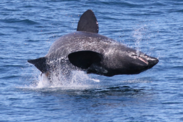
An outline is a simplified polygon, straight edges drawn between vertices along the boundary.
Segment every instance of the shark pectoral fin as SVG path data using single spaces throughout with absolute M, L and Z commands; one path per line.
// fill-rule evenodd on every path
M 37 68 L 43 73 L 47 72 L 47 67 L 48 69 L 46 62 L 46 58 L 45 57 L 41 57 L 41 58 L 30 60 L 28 60 L 28 62 L 34 65 L 35 65 L 36 69 Z
M 82 69 L 87 69 L 93 64 L 97 64 L 95 63 L 99 64 L 102 59 L 103 56 L 101 56 L 103 55 L 96 52 L 90 51 L 77 51 L 79 52 L 74 52 L 68 55 L 69 61 L 74 65 Z
M 100 75 L 108 73 L 108 72 L 105 68 L 100 66 L 96 64 L 92 64 L 87 70 L 87 72 L 88 74 L 93 73 L 100 74 Z
M 78 23 L 77 31 L 83 31 L 87 32 L 98 33 L 98 31 L 99 29 L 97 20 L 93 12 L 91 11 L 93 10 L 86 10 L 88 11 L 84 12 L 80 18 L 80 19 Z

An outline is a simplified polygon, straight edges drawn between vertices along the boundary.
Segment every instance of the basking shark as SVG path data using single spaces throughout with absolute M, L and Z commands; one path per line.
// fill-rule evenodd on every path
M 123 74 L 137 74 L 151 68 L 158 63 L 159 60 L 157 58 L 149 56 L 141 52 L 134 49 L 128 47 L 114 40 L 102 35 L 98 34 L 99 29 L 97 20 L 92 10 L 88 10 L 82 14 L 78 23 L 77 30 L 78 31 L 63 36 L 53 43 L 48 52 L 46 56 L 36 59 L 32 60 L 28 60 L 28 62 L 34 65 L 43 73 L 48 74 L 57 70 L 64 74 L 64 70 L 80 70 L 95 74 L 107 76 L 111 76 Z

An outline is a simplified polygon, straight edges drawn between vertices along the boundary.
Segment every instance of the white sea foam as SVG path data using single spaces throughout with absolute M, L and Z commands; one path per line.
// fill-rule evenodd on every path
M 100 81 L 101 80 L 92 78 L 84 72 L 82 71 L 74 71 L 67 77 L 66 77 L 62 75 L 58 74 L 56 76 L 56 73 L 52 73 L 51 77 L 49 80 L 48 78 L 45 74 L 39 75 L 39 76 L 36 81 L 37 82 L 32 84 L 28 87 L 31 88 L 35 89 L 46 88 L 53 88 L 70 89 L 86 89 L 95 87 Z

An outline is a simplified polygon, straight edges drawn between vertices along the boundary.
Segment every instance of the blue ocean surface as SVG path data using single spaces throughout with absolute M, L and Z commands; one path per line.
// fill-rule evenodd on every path
M 124 0 L 92 0 L 82 0 L 78 1 L 74 0 L 0 0 L 0 122 L 19 122 L 32 121 L 39 122 L 179 122 L 183 121 L 183 27 L 183 0 L 150 0 L 146 1 L 142 0 L 132 0 L 128 1 Z M 78 21 L 83 12 L 89 9 L 93 10 L 97 18 L 99 25 L 99 34 L 109 37 L 128 46 L 146 53 L 159 59 L 159 63 L 151 69 L 136 75 L 120 75 L 109 77 L 94 75 L 89 75 L 80 71 L 76 71 L 72 77 L 70 82 L 64 79 L 57 81 L 51 85 L 44 76 L 40 76 L 40 72 L 32 65 L 27 62 L 28 59 L 33 59 L 45 56 L 53 42 L 63 35 L 76 31 Z

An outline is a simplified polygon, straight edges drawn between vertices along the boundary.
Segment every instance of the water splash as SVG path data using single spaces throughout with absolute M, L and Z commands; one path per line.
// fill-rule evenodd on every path
M 137 29 L 133 32 L 133 36 L 135 39 L 135 45 L 137 52 L 138 57 L 140 54 L 141 53 L 139 53 L 141 48 L 140 45 L 141 40 L 142 41 L 144 34 L 144 33 L 146 29 L 146 25 L 145 25 L 142 27 Z
M 45 74 L 39 75 L 38 79 L 36 81 L 37 83 L 32 84 L 31 83 L 30 88 L 40 89 L 41 88 L 52 88 L 69 89 L 86 89 L 96 87 L 100 81 L 101 80 L 92 78 L 84 72 L 82 71 L 72 71 L 72 72 L 67 78 L 66 76 L 55 73 L 52 73 L 51 80 L 50 82 L 50 80 Z

